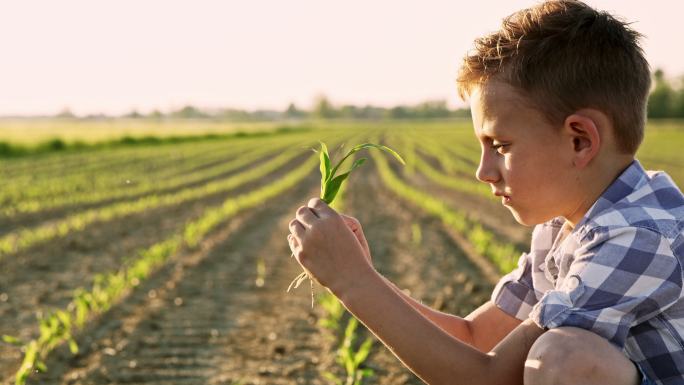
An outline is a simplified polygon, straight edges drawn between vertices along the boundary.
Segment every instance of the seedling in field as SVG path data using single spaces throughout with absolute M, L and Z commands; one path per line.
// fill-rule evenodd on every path
M 349 176 L 352 171 L 362 165 L 367 159 L 361 158 L 354 161 L 350 169 L 346 172 L 337 176 L 336 174 L 339 168 L 347 158 L 360 150 L 374 148 L 382 150 L 391 154 L 405 166 L 405 162 L 397 152 L 384 145 L 369 143 L 360 144 L 352 148 L 335 166 L 331 168 L 331 160 L 326 144 L 320 141 L 321 147 L 319 151 L 320 155 L 321 190 L 320 197 L 326 204 L 331 204 L 335 198 L 342 184 Z M 307 272 L 301 272 L 290 284 L 287 290 L 288 293 L 293 287 L 297 288 L 305 278 L 310 278 L 311 292 L 311 303 L 313 308 L 314 304 L 313 283 Z M 294 257 L 293 253 L 290 257 Z

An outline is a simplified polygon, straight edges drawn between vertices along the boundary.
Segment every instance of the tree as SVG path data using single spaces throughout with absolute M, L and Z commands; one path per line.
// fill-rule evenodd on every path
M 172 113 L 173 116 L 179 118 L 191 119 L 192 118 L 204 118 L 208 116 L 198 109 L 191 105 L 187 105 L 181 109 Z
M 664 118 L 673 116 L 673 110 L 675 99 L 675 92 L 665 78 L 665 74 L 661 69 L 657 69 L 654 74 L 654 88 L 649 97 L 647 108 L 648 117 L 655 118 Z
M 285 116 L 288 118 L 300 118 L 305 116 L 305 112 L 301 110 L 298 109 L 294 103 L 290 103 L 288 107 L 285 112 Z
M 160 119 L 164 117 L 164 116 L 159 110 L 155 109 L 148 115 L 149 118 L 156 119 Z
M 135 119 L 140 118 L 143 116 L 135 109 L 134 108 L 131 112 L 124 116 L 127 118 Z
M 680 76 L 677 89 L 674 96 L 674 100 L 672 105 L 673 111 L 673 117 L 684 118 L 684 76 Z
M 313 115 L 319 118 L 326 119 L 335 117 L 335 112 L 336 112 L 334 108 L 329 101 L 326 96 L 320 94 L 317 98 L 314 104 Z
M 58 118 L 68 119 L 72 119 L 76 117 L 68 107 L 66 107 L 60 111 L 55 117 Z

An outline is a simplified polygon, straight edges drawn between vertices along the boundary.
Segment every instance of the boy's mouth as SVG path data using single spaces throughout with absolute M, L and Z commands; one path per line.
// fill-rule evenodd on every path
M 494 195 L 502 198 L 502 204 L 504 204 L 504 205 L 510 202 L 511 200 L 510 196 L 508 195 L 506 195 L 502 192 L 495 192 Z

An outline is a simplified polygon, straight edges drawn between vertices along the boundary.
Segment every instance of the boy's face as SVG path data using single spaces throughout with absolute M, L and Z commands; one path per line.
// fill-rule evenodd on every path
M 475 89 L 470 97 L 471 111 L 475 134 L 480 142 L 482 151 L 480 163 L 476 176 L 480 181 L 490 184 L 493 193 L 501 196 L 502 204 L 509 209 L 519 223 L 529 226 L 545 222 L 557 216 L 564 216 L 576 209 L 576 195 L 578 188 L 572 166 L 572 143 L 562 132 L 561 127 L 552 127 L 538 111 L 524 104 L 511 86 L 498 82 L 491 81 L 480 87 Z

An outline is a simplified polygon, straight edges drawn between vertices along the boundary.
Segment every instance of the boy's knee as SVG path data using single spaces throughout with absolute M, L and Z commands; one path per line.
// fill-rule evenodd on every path
M 601 337 L 583 329 L 571 327 L 562 327 L 547 331 L 535 341 L 528 354 L 524 370 L 524 381 L 525 385 L 550 384 L 588 384 L 599 383 L 607 374 L 605 357 L 600 357 L 602 349 L 596 349 L 597 344 L 609 343 Z

